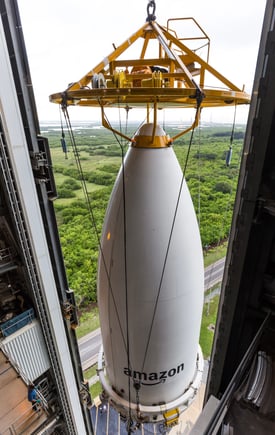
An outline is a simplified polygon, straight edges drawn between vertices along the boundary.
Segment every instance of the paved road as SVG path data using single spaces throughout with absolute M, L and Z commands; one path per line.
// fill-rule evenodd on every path
M 94 331 L 90 333 L 78 340 L 78 344 L 79 348 L 81 361 L 83 370 L 85 370 L 93 365 L 97 363 L 97 359 L 99 350 L 102 342 L 101 337 L 100 329 L 99 328 Z
M 204 285 L 205 291 L 221 281 L 222 279 L 225 261 L 225 257 L 216 262 L 206 268 L 205 269 L 205 274 Z
M 97 356 L 102 342 L 101 339 L 100 328 L 88 334 L 82 338 L 78 341 L 81 361 L 83 370 L 85 370 L 93 365 L 97 362 Z M 209 289 L 222 280 L 225 258 L 223 258 L 205 269 L 205 281 L 204 279 L 205 286 L 205 290 Z

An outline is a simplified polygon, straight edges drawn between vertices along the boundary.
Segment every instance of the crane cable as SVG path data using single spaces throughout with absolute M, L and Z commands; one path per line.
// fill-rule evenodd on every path
M 199 230 L 201 226 L 201 123 L 199 120 L 199 132 L 198 151 L 198 164 L 197 168 L 198 174 L 198 196 L 197 211 L 197 215 Z
M 113 128 L 111 130 L 120 148 L 121 152 L 121 167 L 122 179 L 123 201 L 123 229 L 124 268 L 125 290 L 125 303 L 126 325 L 126 349 L 128 369 L 132 374 L 132 365 L 130 359 L 130 351 L 129 328 L 129 307 L 128 290 L 127 257 L 127 233 L 126 229 L 127 213 L 126 194 L 125 171 L 125 154 L 122 139 L 119 139 Z M 131 379 L 133 380 L 133 384 L 136 392 L 136 396 L 137 414 L 139 413 L 139 395 L 140 383 L 135 380 L 134 377 L 128 376 L 128 411 L 129 415 L 127 423 L 127 428 L 128 434 L 132 433 L 133 425 L 132 413 L 131 404 Z M 126 132 L 128 127 L 128 121 L 129 109 L 130 108 L 126 107 Z M 117 102 L 119 109 L 119 115 L 120 115 L 120 101 L 118 96 Z M 111 127 L 111 123 L 106 116 L 106 121 L 110 127 Z M 120 124 L 120 129 L 122 129 L 121 122 L 121 117 L 119 116 Z M 137 129 L 137 131 L 140 127 L 140 124 Z
M 108 270 L 106 261 L 101 242 L 92 205 L 90 200 L 87 188 L 86 182 L 81 163 L 78 150 L 70 119 L 67 106 L 64 101 L 61 106 L 71 142 L 75 160 L 80 178 L 85 199 L 88 209 L 89 214 L 91 218 L 92 225 L 95 231 L 98 245 L 107 278 L 109 288 L 112 298 L 122 338 L 125 349 L 127 348 L 124 335 L 122 326 L 118 312 L 118 308 L 115 300 L 110 277 Z
M 173 233 L 180 201 L 182 191 L 185 178 L 185 175 L 192 145 L 195 127 L 192 127 L 191 134 L 183 171 L 180 185 L 177 199 L 171 227 L 164 259 L 164 261 L 157 293 L 157 296 L 155 301 L 153 313 L 148 335 L 145 350 L 143 362 L 141 370 L 142 373 L 144 370 L 145 364 L 148 353 L 154 323 L 158 304 L 166 267 L 169 252 Z M 201 101 L 202 101 L 199 97 L 197 100 L 196 114 L 195 115 L 196 117 L 200 114 L 198 113 L 201 109 Z
M 227 153 L 226 160 L 226 166 L 228 167 L 228 171 L 230 171 L 230 167 L 233 149 L 233 145 L 235 132 L 236 120 L 237 105 L 235 104 L 233 119 L 231 134 L 230 139 L 230 144 L 229 149 Z M 230 207 L 230 201 L 232 196 L 233 188 L 234 177 L 232 175 L 231 177 L 231 182 L 229 195 L 229 199 L 226 206 L 224 211 L 221 229 L 220 234 L 220 239 L 218 243 L 219 245 L 221 242 L 221 238 L 222 234 L 225 224 L 225 220 L 226 214 L 227 214 Z M 241 154 L 239 152 L 238 164 L 237 162 L 238 172 L 239 172 L 241 158 Z
M 227 152 L 226 157 L 226 165 L 228 169 L 229 172 L 230 168 L 230 167 L 233 149 L 233 144 L 235 131 L 236 119 L 237 106 L 235 103 L 234 112 L 232 126 L 230 138 L 230 142 L 229 149 Z M 223 231 L 224 230 L 225 222 L 225 217 L 229 209 L 230 204 L 229 200 L 232 195 L 233 188 L 232 183 L 233 185 L 233 178 L 232 176 L 231 181 L 229 196 L 229 199 L 225 208 L 224 211 L 222 223 L 220 231 L 220 237 L 218 243 L 218 245 L 220 245 Z M 239 168 L 240 160 L 240 154 L 239 157 L 238 166 Z
M 231 159 L 232 155 L 233 147 L 234 136 L 235 132 L 236 120 L 237 105 L 235 105 L 232 126 L 230 140 L 229 150 L 227 151 L 226 158 L 226 162 L 225 162 L 227 167 L 230 168 Z M 225 217 L 228 212 L 230 205 L 230 200 L 232 195 L 233 189 L 232 185 L 234 181 L 234 177 L 233 176 L 231 177 L 232 183 L 230 186 L 229 199 L 227 203 L 227 205 L 224 210 L 222 223 L 221 223 L 219 240 L 217 244 L 218 247 L 221 243 L 221 239 L 225 223 Z M 210 271 L 208 279 L 206 284 L 206 288 L 208 289 L 212 279 L 212 274 L 214 270 L 214 264 L 216 263 L 213 263 L 211 269 L 210 267 Z M 239 153 L 239 156 L 237 164 L 238 169 L 238 173 L 239 171 L 241 159 L 241 153 Z M 208 306 L 208 312 L 207 312 L 209 315 L 209 308 Z
M 122 191 L 123 213 L 123 240 L 124 262 L 124 269 L 125 291 L 125 303 L 126 325 L 126 348 L 127 363 L 128 369 L 132 372 L 131 368 L 130 353 L 129 325 L 129 311 L 128 288 L 127 260 L 127 247 L 126 214 L 126 205 L 125 172 L 125 163 L 124 165 L 125 156 L 124 147 L 122 141 L 118 137 L 114 130 L 111 129 L 116 140 L 119 145 L 121 153 L 121 162 L 122 184 Z M 127 423 L 128 434 L 132 433 L 131 432 L 131 428 L 133 424 L 132 416 L 131 403 L 131 378 L 129 375 L 128 380 L 128 411 L 129 415 Z M 128 126 L 128 112 L 126 109 L 127 128 Z M 106 121 L 111 127 L 111 124 L 106 116 Z M 118 99 L 118 106 L 119 104 L 119 97 Z M 120 130 L 121 128 L 121 121 L 120 123 Z M 122 329 L 121 331 L 122 335 L 123 333 Z
M 125 189 L 124 156 L 124 148 L 114 131 L 113 133 L 121 149 L 121 153 L 123 185 L 124 231 L 124 251 L 125 253 L 124 258 L 125 280 L 126 306 L 126 320 L 127 324 L 126 331 L 126 339 L 125 339 L 121 322 L 111 283 L 111 279 L 108 270 L 99 234 L 97 227 L 92 205 L 90 200 L 84 175 L 75 138 L 72 127 L 67 106 L 64 102 L 61 107 L 63 112 L 70 138 L 77 167 L 80 177 L 85 198 L 93 226 L 95 230 L 98 244 L 108 282 L 109 287 L 113 302 L 122 338 L 127 356 L 127 361 L 129 369 L 131 370 L 130 354 L 129 347 L 129 327 L 128 323 L 129 319 L 128 306 L 128 295 L 127 272 L 127 255 L 126 232 L 126 206 Z M 129 375 L 128 384 L 129 419 L 128 424 L 130 433 L 133 422 L 131 414 L 132 414 L 131 405 L 131 390 L 130 385 L 131 379 Z M 127 112 L 127 127 L 128 125 L 128 110 Z M 106 121 L 110 124 L 108 120 Z
M 127 233 L 126 229 L 127 211 L 126 197 L 125 182 L 125 157 L 122 139 L 119 139 L 115 131 L 111 128 L 111 130 L 116 140 L 120 147 L 121 153 L 121 158 L 123 199 L 123 234 L 124 242 L 123 240 L 124 248 L 124 268 L 125 290 L 125 300 L 126 322 L 126 345 L 127 363 L 129 371 L 132 373 L 132 365 L 130 359 L 130 351 L 129 328 L 129 311 L 128 288 L 127 259 Z M 132 417 L 131 400 L 131 379 L 133 380 L 133 384 L 136 392 L 136 397 L 137 415 L 140 411 L 139 404 L 140 406 L 139 395 L 140 383 L 135 380 L 134 377 L 128 376 L 128 411 L 129 415 L 127 421 L 127 430 L 128 434 L 132 434 L 134 425 Z M 128 127 L 128 121 L 129 109 L 130 108 L 126 107 L 126 132 Z M 119 96 L 117 102 L 119 109 L 119 113 L 120 115 L 120 103 Z M 111 123 L 106 116 L 106 121 L 109 125 L 111 127 Z M 120 124 L 120 129 L 122 129 L 121 124 L 121 118 L 119 115 Z M 137 129 L 137 131 L 140 127 L 140 124 Z
M 183 171 L 174 213 L 164 260 L 157 296 L 154 307 L 151 323 L 147 340 L 145 352 L 141 371 L 143 372 L 148 352 L 154 322 L 159 299 L 167 261 L 170 247 L 175 224 L 178 209 L 183 186 L 191 149 L 193 142 L 195 127 L 192 128 L 191 134 Z M 113 130 L 112 131 L 121 149 L 122 155 L 122 165 L 123 187 L 123 198 L 124 220 L 124 251 L 125 261 L 124 265 L 125 269 L 125 282 L 127 287 L 127 263 L 126 258 L 127 254 L 126 233 L 126 201 L 125 190 L 124 153 L 123 146 Z M 139 391 L 142 384 L 133 378 L 133 382 L 136 393 L 137 407 L 139 410 Z M 128 310 L 128 288 L 125 288 L 126 300 L 126 319 L 127 337 L 129 337 Z M 196 119 L 201 109 L 202 96 L 197 92 L 197 104 L 195 118 Z M 129 425 L 132 420 L 131 417 L 130 398 L 130 384 L 128 384 L 129 392 Z M 127 345 L 127 357 L 130 364 L 130 351 Z M 131 365 L 129 365 L 129 369 L 131 370 Z

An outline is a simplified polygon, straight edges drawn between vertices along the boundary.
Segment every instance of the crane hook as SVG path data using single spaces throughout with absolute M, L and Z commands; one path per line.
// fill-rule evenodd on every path
M 154 21 L 156 20 L 155 11 L 156 7 L 155 2 L 154 0 L 150 0 L 148 3 L 147 8 L 147 17 L 146 21 L 149 22 Z M 150 13 L 150 8 L 154 8 L 152 10 L 152 13 Z

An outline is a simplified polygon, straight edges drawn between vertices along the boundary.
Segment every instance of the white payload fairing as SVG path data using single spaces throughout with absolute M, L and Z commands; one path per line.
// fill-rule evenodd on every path
M 106 214 L 102 235 L 98 277 L 98 299 L 103 345 L 103 350 L 99 358 L 99 375 L 106 395 L 122 415 L 130 416 L 138 421 L 160 421 L 165 419 L 165 414 L 173 410 L 180 412 L 190 404 L 200 385 L 203 367 L 203 360 L 199 344 L 199 337 L 203 303 L 204 277 L 203 259 L 200 236 L 195 212 L 185 179 L 169 140 L 162 128 L 153 124 L 143 124 L 128 150 L 114 187 Z
M 155 1 L 150 1 L 147 7 L 146 23 L 81 78 L 71 83 L 65 91 L 52 94 L 49 100 L 61 105 L 65 118 L 69 120 L 67 106 L 101 107 L 102 125 L 121 137 L 128 139 L 131 143 L 114 187 L 106 215 L 100 248 L 98 278 L 98 298 L 103 344 L 99 359 L 99 376 L 106 395 L 122 415 L 130 420 L 145 421 L 166 421 L 186 408 L 198 390 L 202 374 L 203 360 L 199 344 L 199 336 L 203 301 L 204 279 L 202 250 L 196 216 L 185 180 L 170 143 L 197 126 L 202 108 L 232 106 L 249 103 L 250 96 L 209 65 L 209 37 L 192 17 L 169 19 L 166 26 L 160 26 L 155 20 Z M 152 108 L 154 112 L 153 124 L 144 124 L 133 140 L 112 127 L 106 116 L 105 109 L 112 107 L 129 109 L 136 107 L 146 108 L 148 120 Z M 193 124 L 179 133 L 170 140 L 157 124 L 157 109 L 191 108 L 197 110 Z M 181 27 L 188 28 L 187 21 L 191 26 L 191 33 L 178 38 L 177 34 Z M 140 53 L 140 58 L 132 58 L 135 43 Z M 217 82 L 219 87 L 212 88 L 206 80 Z

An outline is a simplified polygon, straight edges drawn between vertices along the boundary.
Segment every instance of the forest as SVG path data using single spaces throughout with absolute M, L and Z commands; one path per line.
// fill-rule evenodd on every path
M 129 144 L 95 122 L 74 124 L 71 132 L 64 128 L 66 146 L 61 144 L 62 131 L 59 125 L 43 125 L 41 134 L 48 138 L 50 145 L 55 179 L 57 187 L 58 197 L 54 202 L 64 260 L 70 288 L 74 290 L 79 308 L 96 301 L 96 284 L 97 262 L 100 236 L 106 208 L 120 166 Z M 198 220 L 204 252 L 226 240 L 229 235 L 243 145 L 245 125 L 234 126 L 219 124 L 202 126 L 178 139 L 173 146 L 181 167 L 185 169 L 185 176 L 192 197 Z M 165 127 L 166 133 L 173 137 L 183 128 L 175 123 L 168 123 Z M 127 128 L 127 135 L 132 135 L 138 127 L 136 123 L 131 123 Z M 227 158 L 230 147 L 233 150 L 230 165 Z M 117 124 L 116 129 L 122 128 Z

